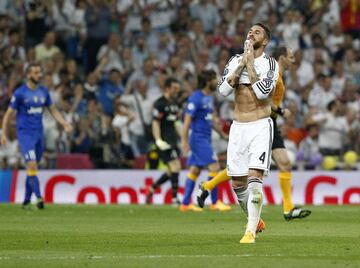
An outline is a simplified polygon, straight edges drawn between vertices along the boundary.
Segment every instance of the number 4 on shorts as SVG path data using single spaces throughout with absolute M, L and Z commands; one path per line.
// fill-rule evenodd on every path
M 260 162 L 261 160 L 264 165 L 264 163 L 266 154 L 264 151 L 259 158 Z

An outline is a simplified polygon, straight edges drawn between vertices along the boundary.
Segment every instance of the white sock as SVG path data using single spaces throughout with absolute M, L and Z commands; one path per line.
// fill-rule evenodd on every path
M 262 182 L 263 181 L 258 178 L 254 177 L 250 177 L 249 179 L 248 177 L 248 186 L 249 196 L 247 205 L 248 213 L 248 222 L 247 226 L 246 231 L 251 231 L 255 236 L 257 226 L 259 221 L 262 207 L 263 199 L 263 186 Z
M 243 187 L 233 188 L 234 191 L 237 197 L 237 199 L 240 205 L 246 216 L 247 218 L 248 214 L 247 205 L 248 201 L 249 193 L 247 186 Z

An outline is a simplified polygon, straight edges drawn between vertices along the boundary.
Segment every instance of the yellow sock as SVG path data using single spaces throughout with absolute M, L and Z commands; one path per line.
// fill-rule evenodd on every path
M 37 170 L 27 170 L 27 175 L 30 176 L 36 176 L 37 174 Z
M 187 178 L 188 178 L 193 181 L 196 181 L 198 177 L 199 176 L 190 172 L 187 174 Z
M 283 212 L 285 213 L 289 213 L 294 207 L 293 200 L 292 202 L 291 187 L 291 176 L 292 176 L 291 172 L 279 172 L 279 176 L 278 179 L 280 187 L 282 192 L 283 200 Z
M 219 173 L 215 172 L 208 172 L 208 176 L 209 180 L 211 180 Z
M 215 177 L 208 181 L 203 184 L 203 185 L 205 189 L 210 191 L 214 189 L 217 185 L 223 182 L 227 181 L 231 179 L 232 178 L 227 175 L 227 171 L 225 168 L 224 170 L 220 171 Z

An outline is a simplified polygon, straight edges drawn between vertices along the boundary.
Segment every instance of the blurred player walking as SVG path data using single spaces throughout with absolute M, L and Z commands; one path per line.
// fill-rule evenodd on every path
M 1 144 L 4 145 L 7 143 L 8 123 L 12 115 L 16 112 L 16 123 L 17 135 L 22 153 L 26 163 L 26 171 L 27 173 L 25 189 L 25 196 L 23 204 L 23 208 L 30 208 L 31 197 L 33 192 L 37 199 L 37 206 L 40 210 L 44 208 L 44 202 L 40 190 L 39 180 L 37 176 L 38 164 L 42 156 L 44 148 L 44 139 L 42 119 L 44 107 L 48 108 L 51 114 L 58 123 L 63 126 L 64 130 L 68 133 L 72 131 L 72 126 L 66 122 L 62 116 L 52 103 L 48 89 L 40 84 L 42 76 L 41 66 L 36 63 L 32 63 L 27 68 L 26 72 L 27 78 L 27 82 L 15 90 L 8 108 L 3 118 Z
M 216 73 L 211 70 L 203 70 L 198 77 L 198 89 L 189 98 L 185 114 L 182 139 L 182 149 L 185 154 L 190 153 L 188 159 L 189 172 L 186 181 L 184 198 L 180 207 L 180 211 L 184 212 L 189 211 L 202 211 L 202 209 L 190 203 L 191 196 L 197 179 L 203 167 L 207 167 L 209 172 L 207 177 L 210 179 L 216 175 L 219 169 L 216 153 L 213 151 L 211 143 L 211 134 L 213 126 L 222 136 L 226 136 L 217 125 L 213 123 L 215 119 L 214 112 L 213 93 L 216 91 L 217 85 Z M 231 207 L 223 204 L 218 198 L 218 192 L 216 187 L 211 193 L 212 204 L 209 208 L 213 210 L 226 211 L 231 209 Z
M 146 196 L 146 203 L 150 204 L 155 189 L 170 179 L 172 188 L 172 203 L 180 205 L 180 203 L 177 197 L 179 173 L 181 169 L 180 158 L 180 151 L 177 145 L 180 137 L 180 131 L 176 122 L 179 120 L 180 112 L 179 106 L 177 103 L 177 98 L 180 92 L 180 83 L 175 79 L 170 77 L 165 80 L 165 91 L 163 95 L 155 101 L 153 109 L 152 131 L 160 158 L 167 166 L 168 170 L 155 182 L 147 189 Z

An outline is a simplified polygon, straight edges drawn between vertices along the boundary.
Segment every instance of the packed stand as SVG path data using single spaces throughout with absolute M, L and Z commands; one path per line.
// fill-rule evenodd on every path
M 43 117 L 46 140 L 46 151 L 42 168 L 56 168 L 55 159 L 58 154 L 69 153 L 88 154 L 95 168 L 133 168 L 137 157 L 148 154 L 150 160 L 155 158 L 149 131 L 151 123 L 153 102 L 162 94 L 165 78 L 171 76 L 176 78 L 182 83 L 182 93 L 178 101 L 185 104 L 187 96 L 196 88 L 198 72 L 205 69 L 213 69 L 220 78 L 227 62 L 233 54 L 242 53 L 247 30 L 253 23 L 264 22 L 273 31 L 268 53 L 276 46 L 287 46 L 295 52 L 296 62 L 291 71 L 285 73 L 286 96 L 284 105 L 293 113 L 290 118 L 279 123 L 295 168 L 318 168 L 323 164 L 325 168 L 353 168 L 360 150 L 360 5 L 356 0 L 298 1 L 275 0 L 263 1 L 220 0 L 179 1 L 135 0 L 59 0 L 55 1 L 37 0 L 1 0 L 0 8 L 0 111 L 3 115 L 14 89 L 24 81 L 24 68 L 29 62 L 40 61 L 44 71 L 43 84 L 48 87 L 53 101 L 63 114 L 67 121 L 72 123 L 75 129 L 72 135 L 65 134 L 48 114 Z M 9 135 L 10 141 L 6 148 L 0 148 L 1 167 L 19 168 L 22 164 L 17 148 L 16 135 L 14 125 Z M 232 119 L 233 99 L 217 96 L 216 105 L 224 130 L 228 129 Z M 226 150 L 226 142 L 215 136 L 214 145 L 221 156 Z

